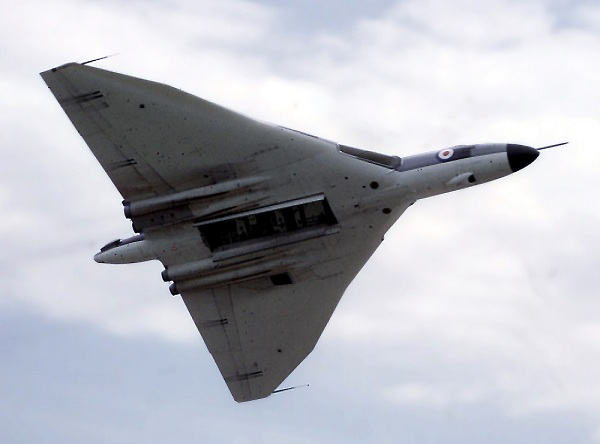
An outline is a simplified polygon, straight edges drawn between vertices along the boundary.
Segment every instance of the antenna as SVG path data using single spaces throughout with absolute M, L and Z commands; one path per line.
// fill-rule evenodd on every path
M 111 54 L 106 56 L 101 57 L 91 60 L 84 62 L 80 63 L 83 65 L 84 65 L 95 62 L 101 60 L 118 55 L 116 52 L 115 54 Z
M 280 389 L 275 390 L 271 393 L 274 394 L 279 393 L 295 389 L 300 388 L 309 387 L 309 384 L 305 384 L 303 385 L 296 386 Z
M 542 147 L 538 148 L 535 148 L 539 151 L 545 149 L 551 148 L 568 144 L 570 142 L 564 142 L 556 144 L 555 144 Z

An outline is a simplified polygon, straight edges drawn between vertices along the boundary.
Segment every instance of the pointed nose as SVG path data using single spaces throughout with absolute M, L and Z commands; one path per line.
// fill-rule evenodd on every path
M 510 167 L 513 172 L 515 172 L 522 169 L 530 164 L 537 158 L 539 154 L 538 150 L 531 147 L 522 145 L 514 144 L 507 144 L 507 155 Z

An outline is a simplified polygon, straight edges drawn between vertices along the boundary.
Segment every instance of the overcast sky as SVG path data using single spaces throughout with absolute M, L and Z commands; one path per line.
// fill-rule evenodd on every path
M 0 7 L 0 113 L 0 427 L 3 443 L 98 443 L 229 442 L 578 443 L 600 442 L 600 209 L 598 193 L 600 186 L 600 3 L 590 0 L 444 0 L 309 1 L 171 0 L 159 1 L 27 0 Z M 287 385 L 310 383 L 309 387 L 240 405 L 233 401 L 180 298 L 171 296 L 160 277 L 160 263 L 113 266 L 96 264 L 91 257 L 105 242 L 133 234 L 123 214 L 120 197 L 37 73 L 69 61 L 84 61 L 112 54 L 93 65 L 165 83 L 255 117 L 367 149 L 403 156 L 464 143 L 509 142 L 540 146 L 569 140 L 568 146 L 544 151 L 532 165 L 514 175 L 483 186 L 422 201 L 411 207 L 390 231 L 383 244 L 346 293 L 314 352 L 286 381 Z

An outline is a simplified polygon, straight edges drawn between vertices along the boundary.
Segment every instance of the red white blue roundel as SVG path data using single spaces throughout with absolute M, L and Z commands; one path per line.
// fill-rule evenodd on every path
M 439 152 L 438 155 L 439 159 L 444 161 L 450 159 L 454 153 L 454 150 L 450 148 L 448 148 Z

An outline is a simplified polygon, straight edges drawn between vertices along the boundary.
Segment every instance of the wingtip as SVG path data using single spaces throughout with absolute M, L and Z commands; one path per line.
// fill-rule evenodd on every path
M 50 74 L 69 67 L 75 65 L 79 65 L 79 63 L 75 62 L 69 62 L 59 66 L 49 69 L 40 73 L 41 76 L 43 77 Z
M 42 77 L 46 74 L 54 73 L 61 70 L 74 66 L 78 66 L 87 65 L 97 61 L 109 58 L 119 54 L 114 53 L 116 54 L 112 54 L 93 59 L 83 62 L 69 62 L 47 70 L 40 73 Z

